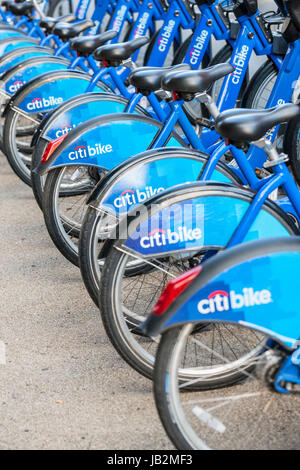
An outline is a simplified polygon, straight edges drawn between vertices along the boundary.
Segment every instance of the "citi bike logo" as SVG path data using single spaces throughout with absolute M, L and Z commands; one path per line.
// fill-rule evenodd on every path
M 57 130 L 56 135 L 56 137 L 59 137 L 68 133 L 74 128 L 77 126 L 74 124 L 72 125 L 64 125 L 61 129 Z
M 184 226 L 180 226 L 176 231 L 157 229 L 152 230 L 147 236 L 141 238 L 140 243 L 141 247 L 145 249 L 168 245 L 176 244 L 180 242 L 192 242 L 200 239 L 202 235 L 202 231 L 198 228 L 192 229 L 188 229 Z
M 63 102 L 63 98 L 60 97 L 56 98 L 52 96 L 48 97 L 50 98 L 34 98 L 31 102 L 27 104 L 27 109 L 30 110 L 36 110 L 44 108 L 53 107 Z
M 234 72 L 230 75 L 234 78 L 232 78 L 232 83 L 236 85 L 238 85 L 240 81 L 247 58 L 247 54 L 249 50 L 248 46 L 244 45 L 238 53 L 234 56 L 232 64 L 236 67 L 235 68 Z
M 196 38 L 196 42 L 193 48 L 190 52 L 190 58 L 191 56 L 190 63 L 193 65 L 197 64 L 197 62 L 203 48 L 208 35 L 208 31 L 204 30 L 200 33 L 202 34 Z
M 130 206 L 134 204 L 142 203 L 144 201 L 159 193 L 159 192 L 164 191 L 163 187 L 158 188 L 154 188 L 151 186 L 146 186 L 143 191 L 138 189 L 135 191 L 131 190 L 127 190 L 123 191 L 121 195 L 114 200 L 114 207 L 119 208 Z
M 158 48 L 160 52 L 164 52 L 166 50 L 166 46 L 167 46 L 173 30 L 176 23 L 174 20 L 170 20 L 168 24 L 163 28 L 162 33 L 158 41 L 159 46 Z
M 9 91 L 13 93 L 15 93 L 18 89 L 22 87 L 22 85 L 26 82 L 21 81 L 17 81 L 15 82 L 11 85 L 9 87 Z
M 123 5 L 117 13 L 116 18 L 113 23 L 113 30 L 119 32 L 122 25 L 122 22 L 127 11 L 127 10 L 126 6 Z
M 260 291 L 256 291 L 252 288 L 244 288 L 241 293 L 237 293 L 233 290 L 228 293 L 228 292 L 221 290 L 216 290 L 209 295 L 207 299 L 201 300 L 198 304 L 198 309 L 200 313 L 204 315 L 209 313 L 222 312 L 230 310 L 234 310 L 243 308 L 269 304 L 272 302 L 272 295 L 270 291 L 266 289 Z
M 83 146 L 81 145 L 77 147 L 73 151 L 69 153 L 68 158 L 73 161 L 90 157 L 93 157 L 97 155 L 101 155 L 106 154 L 112 152 L 112 147 L 110 144 L 102 145 L 101 143 L 97 143 L 93 146 Z
M 136 28 L 134 32 L 134 37 L 137 37 L 144 36 L 145 29 L 147 24 L 147 21 L 150 15 L 146 12 L 144 12 L 144 13 L 140 19 Z
M 274 126 L 274 127 L 268 130 L 265 135 L 264 138 L 270 141 L 271 142 L 273 142 L 275 136 L 274 135 L 276 130 L 276 126 Z M 277 103 L 278 106 L 286 103 L 284 99 L 279 99 Z
M 81 19 L 85 18 L 86 14 L 87 8 L 89 5 L 89 0 L 82 0 L 80 7 L 77 14 L 78 18 Z

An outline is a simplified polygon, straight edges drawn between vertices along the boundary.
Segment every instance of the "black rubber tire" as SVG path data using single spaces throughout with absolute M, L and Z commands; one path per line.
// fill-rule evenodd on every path
M 2 147 L 5 154 L 8 162 L 10 166 L 15 173 L 26 185 L 31 186 L 31 179 L 29 169 L 28 174 L 24 171 L 18 158 L 15 158 L 14 152 L 12 150 L 12 146 L 6 144 L 11 140 L 10 131 L 10 123 L 14 120 L 14 115 L 9 114 L 5 120 L 5 125 L 3 126 Z M 38 116 L 35 116 L 37 119 L 38 121 Z
M 92 273 L 94 271 L 90 268 L 90 264 L 89 254 L 91 250 L 85 250 L 90 240 L 90 233 L 94 231 L 96 222 L 101 215 L 95 210 L 91 207 L 88 207 L 85 216 L 83 223 L 79 241 L 79 265 L 83 282 L 91 298 L 97 307 L 99 306 L 99 293 L 96 287 L 96 281 Z
M 61 171 L 64 170 L 64 166 L 50 171 L 49 172 L 46 179 L 43 196 L 43 211 L 46 227 L 53 242 L 64 257 L 74 265 L 78 267 L 79 265 L 78 256 L 78 252 L 73 249 L 66 241 L 63 236 L 59 223 L 55 215 L 55 202 L 57 185 L 57 181 L 59 180 Z M 80 230 L 76 229 L 65 224 L 63 224 L 64 228 L 73 236 L 79 240 Z
M 269 61 L 261 66 L 254 75 L 250 81 L 244 94 L 242 101 L 241 107 L 246 108 L 254 108 L 254 101 L 256 98 L 260 89 L 261 89 L 263 83 L 267 80 L 269 76 L 275 73 L 279 73 L 273 62 Z
M 99 287 L 93 275 L 93 270 L 91 266 L 90 256 L 91 250 L 87 249 L 90 241 L 90 233 L 97 229 L 97 223 L 102 215 L 92 207 L 88 207 L 83 222 L 79 240 L 79 265 L 83 281 L 88 292 L 91 298 L 97 307 L 99 306 Z M 148 272 L 152 269 L 149 265 L 144 265 L 140 267 L 126 268 L 126 274 L 128 277 Z
M 119 331 L 115 326 L 115 322 L 110 321 L 109 317 L 113 317 L 113 312 L 111 311 L 110 294 L 112 288 L 111 277 L 112 279 L 111 273 L 113 274 L 118 269 L 118 265 L 120 261 L 120 253 L 112 248 L 107 258 L 105 264 L 105 273 L 101 278 L 101 290 L 107 292 L 107 295 L 99 297 L 99 305 L 102 321 L 107 335 L 117 351 L 125 361 L 139 373 L 145 377 L 151 379 L 153 371 L 151 367 L 141 363 L 141 361 L 132 354 L 124 344 Z
M 153 378 L 153 388 L 155 403 L 161 422 L 169 438 L 176 448 L 180 450 L 193 450 L 189 443 L 184 438 L 170 412 L 169 403 L 166 392 L 166 385 L 165 381 L 166 377 L 165 372 L 168 363 L 169 351 L 173 349 L 177 339 L 180 329 L 181 328 L 174 328 L 163 335 L 158 348 L 155 364 Z M 162 352 L 167 353 L 166 357 L 162 357 Z
M 74 10 L 74 6 L 72 0 L 50 0 L 48 6 L 47 11 L 47 15 L 53 17 L 62 16 L 63 14 L 72 13 Z M 64 4 L 64 6 L 61 5 Z
M 289 122 L 285 133 L 284 146 L 284 153 L 288 154 L 291 167 L 293 174 L 298 185 L 300 185 L 300 118 L 298 117 Z
M 171 329 L 163 334 L 158 347 L 154 370 L 153 380 L 154 384 L 153 386 L 155 402 L 158 413 L 165 430 L 168 436 L 177 449 L 182 450 L 194 450 L 190 443 L 184 437 L 173 416 L 172 411 L 170 408 L 170 401 L 166 392 L 168 386 L 167 382 L 169 375 L 168 376 L 169 366 L 169 359 L 173 351 L 179 335 L 182 330 L 182 326 Z M 241 373 L 235 372 L 227 380 L 226 386 L 231 386 L 241 382 Z M 218 388 L 224 387 L 224 380 L 212 382 L 205 390 L 212 390 Z M 193 388 L 185 389 L 186 393 L 193 390 Z

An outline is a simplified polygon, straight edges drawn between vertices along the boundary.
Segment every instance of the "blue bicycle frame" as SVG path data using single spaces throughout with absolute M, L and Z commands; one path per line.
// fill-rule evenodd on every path
M 204 129 L 200 139 L 198 136 L 182 108 L 183 101 L 173 102 L 163 108 L 154 94 L 149 94 L 148 99 L 152 107 L 152 115 L 157 116 L 160 121 L 164 123 L 163 129 L 158 131 L 151 143 L 151 149 L 164 147 L 176 124 L 178 121 L 182 128 L 185 136 L 185 141 L 195 149 L 210 153 L 212 155 L 208 165 L 201 178 L 204 181 L 209 179 L 216 165 L 220 159 L 228 149 L 224 143 L 220 142 L 220 138 L 215 131 Z M 257 24 L 257 14 L 250 18 L 245 16 L 240 18 L 241 28 L 235 48 L 237 52 L 243 49 L 245 41 L 251 41 L 255 45 L 256 39 L 249 39 L 248 36 L 252 31 L 251 25 L 253 20 Z M 234 83 L 227 86 L 225 78 L 222 91 L 226 95 L 221 104 L 222 110 L 227 109 L 232 107 L 231 99 L 234 92 L 237 96 L 242 83 L 243 75 L 239 74 L 239 78 L 238 83 Z M 251 186 L 253 181 L 252 174 L 252 169 L 248 171 L 244 164 L 245 156 L 241 164 L 241 169 L 233 169 L 242 181 Z M 286 82 L 284 73 L 290 60 L 288 56 L 283 63 L 281 58 L 277 57 L 277 64 L 282 63 L 281 73 L 279 74 L 278 81 L 283 79 L 286 93 L 291 93 L 291 89 L 287 88 L 288 82 Z M 135 93 L 131 98 L 125 112 L 130 113 L 134 112 L 136 105 L 143 95 Z M 250 57 L 248 52 L 243 63 L 243 74 L 245 74 Z M 267 52 L 271 53 L 271 47 L 269 43 L 264 43 Z M 256 49 L 262 54 L 262 44 L 260 40 L 261 47 Z M 231 80 L 237 75 L 235 73 L 228 78 Z M 240 55 L 234 55 L 234 61 L 236 61 L 236 56 L 240 57 Z M 232 94 L 228 90 L 234 87 Z M 260 168 L 265 160 L 265 153 L 263 159 Z M 297 56 L 297 50 L 293 53 Z M 52 168 L 56 165 L 54 161 Z M 60 165 L 63 160 L 60 158 Z M 294 44 L 291 49 L 295 49 Z M 249 49 L 249 46 L 245 46 Z
M 300 40 L 290 44 L 289 50 L 280 69 L 277 79 L 267 104 L 266 108 L 271 108 L 290 101 L 293 93 L 293 85 L 298 81 L 300 66 Z M 232 167 L 242 181 L 249 184 L 251 188 L 256 189 L 257 183 L 257 179 L 253 172 L 253 168 L 262 168 L 266 158 L 265 151 L 253 145 L 251 145 L 246 157 L 244 153 L 235 148 L 231 148 L 238 163 L 238 169 L 236 166 Z M 229 148 L 225 144 L 214 151 L 201 176 L 201 181 L 208 181 L 220 159 Z M 274 142 L 276 136 L 280 126 L 277 126 L 268 133 L 268 140 Z
M 190 64 L 194 69 L 198 69 L 208 49 L 212 35 L 217 39 L 227 40 L 234 47 L 231 62 L 236 68 L 235 72 L 224 80 L 218 101 L 218 107 L 221 112 L 235 106 L 248 67 L 252 52 L 255 51 L 257 55 L 267 55 L 279 69 L 282 65 L 282 58 L 272 53 L 272 46 L 263 33 L 258 21 L 259 14 L 239 18 L 240 31 L 236 41 L 230 40 L 230 31 L 219 11 L 219 1 L 211 5 L 204 5 L 200 7 L 201 17 L 194 33 L 184 62 Z M 218 134 L 208 129 L 203 129 L 200 141 L 187 119 L 185 113 L 180 111 L 181 105 L 173 105 L 173 113 L 170 117 L 169 107 L 160 108 L 155 96 L 151 94 L 148 98 L 154 110 L 149 109 L 150 114 L 165 123 L 164 131 L 155 142 L 153 148 L 157 148 L 163 145 L 165 138 L 173 129 L 178 119 L 189 142 L 195 149 L 211 152 L 219 138 Z M 124 97 L 132 100 L 125 112 L 133 112 L 135 107 L 142 95 L 132 95 L 125 86 L 119 83 L 118 87 Z M 161 65 L 162 50 L 153 57 L 153 50 L 148 65 Z M 99 79 L 103 79 L 105 71 L 101 71 L 90 84 L 88 91 L 92 91 L 94 85 Z M 172 13 L 174 16 L 174 9 L 170 9 L 167 15 L 161 31 L 170 23 Z M 115 84 L 119 77 L 114 69 L 110 67 L 110 72 Z M 160 42 L 158 37 L 154 49 L 159 50 Z M 172 36 L 170 32 L 168 44 L 172 42 Z M 110 82 L 105 83 L 111 87 Z M 180 26 L 179 19 L 177 26 Z M 126 72 L 125 77 L 129 74 Z

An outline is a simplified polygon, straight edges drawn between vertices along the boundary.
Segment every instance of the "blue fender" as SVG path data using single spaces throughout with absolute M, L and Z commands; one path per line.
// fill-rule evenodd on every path
M 11 68 L 5 73 L 1 77 L 3 84 L 4 89 L 8 94 L 13 95 L 18 89 L 31 80 L 36 77 L 48 72 L 55 70 L 66 70 L 68 66 L 68 62 L 64 60 L 58 58 L 52 57 L 37 57 L 25 60 Z
M 128 228 L 128 234 L 124 243 L 124 247 L 142 257 L 164 256 L 178 252 L 191 251 L 200 252 L 208 249 L 219 250 L 226 247 L 252 201 L 254 193 L 250 190 L 230 185 L 207 182 L 209 183 L 195 183 L 176 187 L 150 199 L 145 205 L 147 209 L 138 220 L 137 224 L 132 223 Z M 259 213 L 243 241 L 263 239 L 272 236 L 277 237 L 295 234 L 296 230 L 291 221 L 276 204 L 268 201 Z M 152 216 L 147 216 L 150 208 Z M 132 216 L 129 212 L 128 219 Z
M 204 165 L 210 157 L 199 151 L 193 151 L 189 149 L 174 148 L 169 148 L 150 150 L 137 155 L 119 165 L 104 178 L 100 181 L 89 198 L 88 202 L 91 206 L 103 209 L 105 211 L 113 213 L 117 218 L 157 194 L 176 185 L 197 181 Z M 220 163 L 217 167 L 212 176 L 211 180 L 214 181 L 232 183 L 239 183 L 234 173 L 225 164 Z
M 39 44 L 39 42 L 36 38 L 26 37 L 27 36 L 21 34 L 17 36 L 9 37 L 4 39 L 2 38 L 1 40 L 1 30 L 0 33 L 0 55 L 1 57 L 5 54 L 16 48 L 24 47 L 28 47 Z
M 204 263 L 199 274 L 166 311 L 160 315 L 151 314 L 144 323 L 142 328 L 147 334 L 156 335 L 170 328 L 190 322 L 203 322 L 218 321 L 234 323 L 238 323 L 246 327 L 253 328 L 266 334 L 288 348 L 294 348 L 299 338 L 300 312 L 296 294 L 299 287 L 298 275 L 300 259 L 300 247 L 299 236 L 286 239 L 272 239 L 248 243 L 231 249 Z
M 48 140 L 52 140 L 62 136 L 68 133 L 80 124 L 93 118 L 103 116 L 109 114 L 120 113 L 124 112 L 128 103 L 128 99 L 111 93 L 106 93 L 92 92 L 92 93 L 77 95 L 64 102 L 60 107 L 53 110 L 47 116 L 41 123 L 40 136 Z M 138 107 L 139 113 L 146 114 L 142 107 Z
M 93 119 L 80 125 L 70 132 L 54 153 L 51 156 L 47 162 L 42 162 L 37 169 L 37 173 L 43 174 L 50 169 L 70 165 L 86 165 L 95 166 L 107 170 L 111 170 L 116 166 L 130 157 L 143 151 L 150 147 L 157 133 L 159 132 L 163 125 L 159 122 L 147 117 L 131 114 L 112 114 L 102 117 Z M 186 146 L 183 140 L 175 134 L 172 134 L 166 146 Z
M 39 47 L 26 47 L 24 48 L 19 48 L 15 49 L 9 53 L 5 54 L 0 60 L 0 74 L 2 74 L 11 68 L 23 61 L 32 58 L 39 56 L 39 57 L 52 56 L 52 50 L 50 49 Z
M 5 27 L 0 29 L 0 41 L 3 40 L 10 38 L 17 37 L 26 37 L 26 33 L 21 31 L 17 29 L 10 29 L 9 26 Z
M 66 66 L 63 62 L 60 72 L 53 64 L 49 63 L 49 68 L 55 71 L 44 73 L 40 76 L 33 78 L 15 94 L 8 104 L 5 113 L 14 107 L 17 107 L 28 113 L 47 112 L 71 97 L 78 94 L 85 92 L 90 82 L 91 78 L 89 75 L 81 72 L 66 70 Z M 98 85 L 97 91 L 103 91 Z M 47 69 L 48 65 L 44 64 Z

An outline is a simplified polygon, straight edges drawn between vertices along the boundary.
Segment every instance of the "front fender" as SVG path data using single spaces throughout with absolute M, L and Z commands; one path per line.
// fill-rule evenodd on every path
M 153 336 L 159 335 L 168 329 L 187 323 L 203 323 L 219 321 L 240 324 L 267 334 L 287 348 L 294 348 L 299 338 L 300 310 L 294 297 L 298 287 L 298 273 L 300 258 L 300 244 L 298 236 L 293 238 L 272 239 L 249 243 L 235 247 L 205 262 L 200 273 L 162 315 L 151 314 L 141 326 L 142 331 L 148 335 Z

